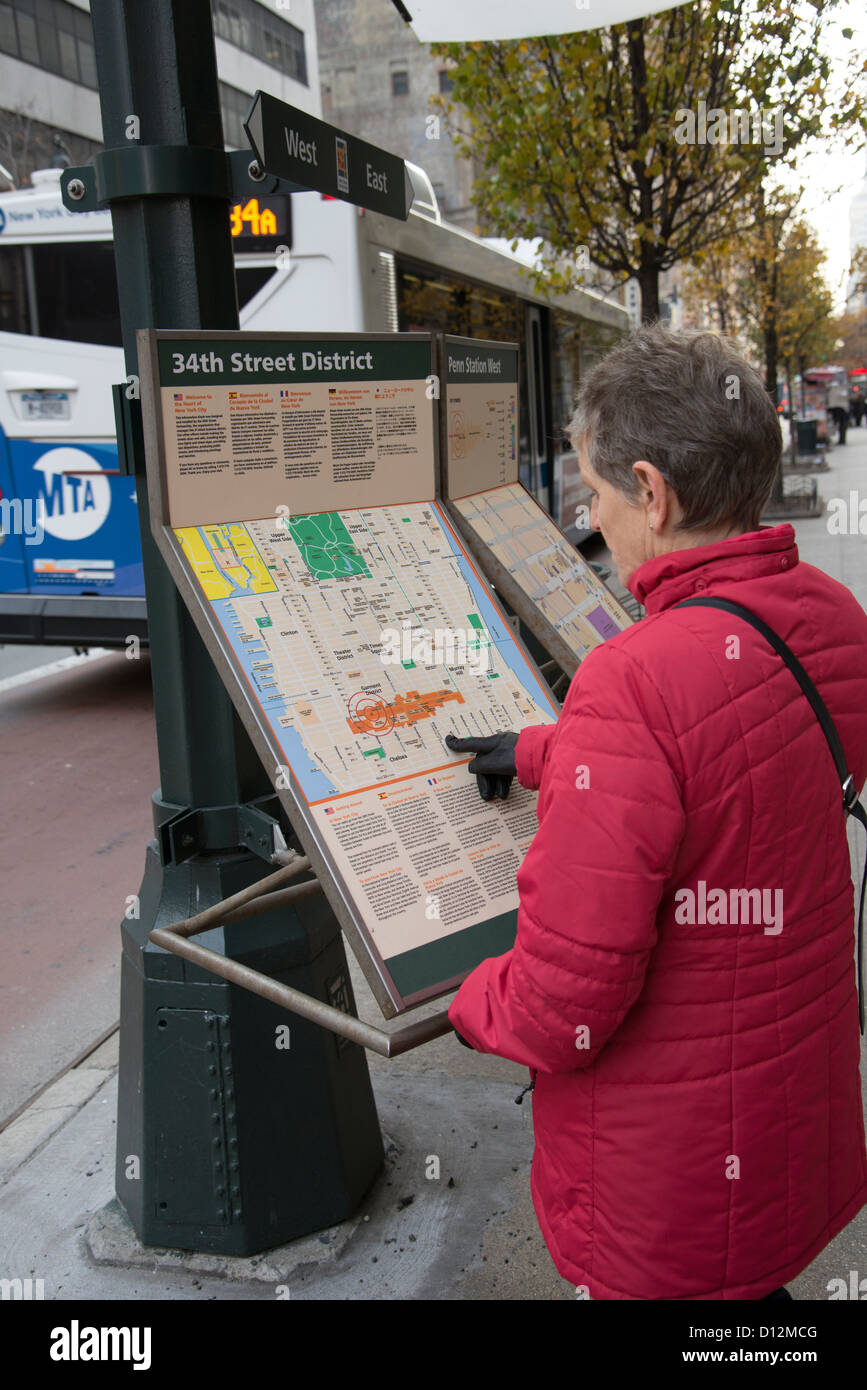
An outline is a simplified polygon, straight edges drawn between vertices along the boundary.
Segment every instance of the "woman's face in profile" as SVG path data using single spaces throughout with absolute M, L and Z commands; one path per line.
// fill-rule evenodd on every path
M 592 494 L 590 521 L 591 528 L 601 533 L 610 552 L 621 583 L 625 585 L 635 569 L 653 554 L 649 544 L 650 537 L 644 508 L 631 501 L 625 494 L 595 472 L 588 462 L 585 448 L 583 443 L 574 445 L 579 462 L 580 477 Z

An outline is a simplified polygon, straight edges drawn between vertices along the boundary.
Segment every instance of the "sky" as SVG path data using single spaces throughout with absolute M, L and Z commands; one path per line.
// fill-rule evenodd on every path
M 867 170 L 867 150 L 862 146 L 860 151 L 843 153 L 827 147 L 799 160 L 796 181 L 805 183 L 806 191 L 803 205 L 807 219 L 814 227 L 828 255 L 825 269 L 826 279 L 835 296 L 835 305 L 842 310 L 844 305 L 849 263 L 849 203 L 862 184 Z M 833 21 L 834 33 L 828 37 L 828 49 L 843 62 L 854 45 L 862 57 L 867 56 L 867 8 L 861 0 L 841 5 L 838 18 Z M 853 28 L 854 34 L 851 41 L 845 39 L 840 31 L 844 27 Z

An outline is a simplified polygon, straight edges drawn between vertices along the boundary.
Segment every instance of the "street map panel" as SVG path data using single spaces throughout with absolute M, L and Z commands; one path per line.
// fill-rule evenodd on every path
M 576 549 L 532 497 L 518 482 L 457 499 L 452 503 L 482 543 L 487 546 L 522 591 L 580 661 L 594 648 L 631 624 L 631 618 Z
M 465 756 L 452 755 L 444 745 L 445 734 L 478 735 L 556 721 L 556 708 L 438 503 L 415 503 L 176 528 L 182 551 L 282 751 L 282 764 L 271 771 L 277 786 L 292 784 L 304 801 L 378 951 L 404 998 L 425 988 L 435 959 L 447 980 L 482 957 L 470 928 L 485 923 L 492 955 L 508 948 L 513 938 L 518 897 L 514 876 L 536 828 L 535 795 L 514 783 L 507 802 L 483 803 Z M 454 938 L 452 956 L 442 956 L 443 938 Z

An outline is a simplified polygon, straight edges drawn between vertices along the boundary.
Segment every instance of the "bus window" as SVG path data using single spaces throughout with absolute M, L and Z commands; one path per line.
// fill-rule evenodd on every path
M 576 543 L 589 536 L 589 513 L 592 495 L 580 478 L 578 460 L 566 431 L 573 414 L 579 388 L 586 375 L 615 343 L 620 335 L 617 330 L 582 320 L 555 308 L 551 312 L 552 331 L 551 348 L 552 438 L 554 448 L 558 519 L 561 527 Z
M 0 246 L 0 331 L 111 346 L 122 346 L 114 255 L 112 242 Z M 243 309 L 274 274 L 274 266 L 235 266 L 239 309 Z M 32 267 L 33 293 L 28 295 L 28 258 Z
M 519 481 L 528 491 L 532 491 L 531 461 L 532 453 L 531 446 L 529 396 L 527 357 L 522 338 L 519 354 L 519 393 L 518 404 L 519 426 Z
M 446 274 L 438 271 L 423 272 L 397 263 L 397 299 L 399 332 L 438 330 L 468 337 L 465 326 L 464 296 L 458 293 L 459 282 Z
M 522 331 L 518 300 L 516 296 L 489 286 L 481 286 L 433 267 L 420 267 L 398 259 L 396 283 L 399 331 L 422 331 L 439 330 L 460 336 L 514 342 L 522 342 Z
M 237 288 L 238 307 L 240 311 L 250 302 L 262 287 L 271 279 L 275 272 L 273 266 L 242 266 L 235 263 L 235 273 Z
M 399 331 L 439 331 L 462 336 L 519 343 L 519 479 L 529 490 L 533 490 L 533 479 L 527 359 L 524 325 L 524 304 L 517 296 L 494 286 L 479 285 L 432 266 L 425 267 L 401 258 L 396 260 L 396 285 Z
M 578 462 L 567 433 L 568 426 L 573 414 L 581 377 L 581 326 L 573 319 L 554 308 L 552 312 L 551 377 L 552 401 L 552 436 L 558 516 L 562 529 L 567 530 L 576 524 L 578 506 L 585 506 L 588 510 L 579 517 L 582 523 L 576 528 L 580 536 L 587 535 L 591 494 L 581 481 L 578 469 Z
M 121 346 L 122 342 L 113 246 L 109 241 L 36 245 L 32 247 L 36 288 L 37 320 L 31 331 L 43 337 L 111 346 Z
M 535 306 L 526 306 L 526 332 L 527 380 L 529 396 L 529 412 L 531 465 L 530 470 L 531 483 L 529 489 L 545 509 L 553 513 L 554 508 L 548 474 L 549 448 L 547 409 L 548 400 L 546 358 L 543 340 L 542 310 Z
M 32 333 L 30 306 L 27 290 L 27 279 L 25 253 L 26 248 L 22 246 L 2 246 L 0 250 L 0 331 L 25 334 Z

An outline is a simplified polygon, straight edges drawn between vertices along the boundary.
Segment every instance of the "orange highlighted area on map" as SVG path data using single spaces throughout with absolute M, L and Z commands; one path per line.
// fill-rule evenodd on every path
M 435 714 L 438 708 L 450 701 L 465 703 L 464 697 L 459 691 L 441 689 L 427 693 L 412 691 L 398 695 L 390 702 L 371 696 L 356 698 L 350 702 L 350 715 L 347 722 L 353 733 L 385 733 L 396 727 L 408 727 Z

